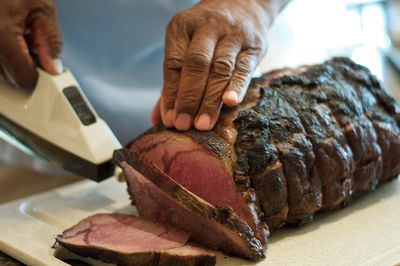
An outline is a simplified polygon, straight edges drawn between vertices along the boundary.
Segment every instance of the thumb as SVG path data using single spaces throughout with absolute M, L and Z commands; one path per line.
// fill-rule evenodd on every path
M 59 59 L 63 44 L 63 40 L 57 18 L 57 11 L 55 3 L 48 4 L 40 8 L 37 8 L 29 14 L 27 24 L 29 31 L 29 35 L 27 39 L 30 49 L 36 51 L 38 55 L 40 63 L 45 70 L 51 74 L 60 74 L 63 70 L 63 66 L 61 60 Z

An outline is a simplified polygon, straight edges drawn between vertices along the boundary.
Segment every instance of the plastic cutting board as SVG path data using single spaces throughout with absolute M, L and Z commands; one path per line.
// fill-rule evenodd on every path
M 229 257 L 218 252 L 217 265 L 396 265 L 400 265 L 400 181 L 397 179 L 381 186 L 374 192 L 361 197 L 342 210 L 317 214 L 314 221 L 300 228 L 283 228 L 274 233 L 270 239 L 266 259 L 256 263 Z M 130 205 L 125 183 L 119 183 L 113 178 L 100 184 L 96 184 L 90 181 L 83 181 L 0 206 L 0 250 L 14 257 L 28 265 L 68 265 L 62 261 L 68 259 L 81 259 L 93 265 L 102 265 L 94 260 L 83 259 L 61 248 L 52 248 L 55 236 L 85 217 L 100 212 L 116 212 L 137 214 L 136 209 Z

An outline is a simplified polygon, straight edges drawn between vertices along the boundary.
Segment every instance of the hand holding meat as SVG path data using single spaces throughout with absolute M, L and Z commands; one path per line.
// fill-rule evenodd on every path
M 222 0 L 218 1 L 204 0 L 195 6 L 177 14 L 168 25 L 165 46 L 164 75 L 164 82 L 161 99 L 153 110 L 152 119 L 153 125 L 161 120 L 168 127 L 174 127 L 179 130 L 188 130 L 194 124 L 198 130 L 211 130 L 215 124 L 218 118 L 222 101 L 229 106 L 235 106 L 242 101 L 254 70 L 266 51 L 267 45 L 266 35 L 273 18 L 287 1 L 277 1 L 255 0 L 244 1 L 234 0 Z
M 57 21 L 56 6 L 52 0 L 4 0 L 1 2 L 0 15 L 0 74 L 10 83 L 15 87 L 26 89 L 30 89 L 34 87 L 37 81 L 38 75 L 35 64 L 30 55 L 30 51 L 38 54 L 39 60 L 45 70 L 52 74 L 62 73 L 62 66 L 61 62 L 58 58 L 61 51 L 63 42 L 59 26 Z

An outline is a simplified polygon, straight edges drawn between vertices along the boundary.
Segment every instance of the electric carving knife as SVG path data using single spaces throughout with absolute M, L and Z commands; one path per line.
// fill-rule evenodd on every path
M 85 96 L 73 75 L 66 68 L 61 75 L 53 76 L 38 68 L 39 76 L 38 83 L 33 91 L 22 90 L 13 88 L 5 80 L 0 80 L 0 137 L 23 151 L 35 156 L 41 157 L 71 172 L 97 181 L 101 181 L 113 175 L 116 168 L 111 161 L 113 150 L 121 148 L 120 144 L 108 126 L 97 114 Z

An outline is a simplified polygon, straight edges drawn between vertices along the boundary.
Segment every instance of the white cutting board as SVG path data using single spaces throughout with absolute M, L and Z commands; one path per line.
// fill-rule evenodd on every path
M 266 259 L 258 263 L 227 257 L 218 252 L 217 265 L 393 265 L 400 264 L 400 181 L 397 179 L 389 183 L 382 185 L 374 192 L 364 196 L 354 202 L 344 209 L 337 211 L 318 214 L 313 222 L 300 228 L 283 228 L 274 233 L 270 240 Z M 136 209 L 130 205 L 125 183 L 119 183 L 113 178 L 99 184 L 88 181 L 83 181 L 0 206 L 0 250 L 29 265 L 67 265 L 58 258 L 80 258 L 60 248 L 52 249 L 55 236 L 85 217 L 100 212 L 119 212 L 136 214 Z M 95 260 L 81 259 L 93 264 L 98 264 Z

